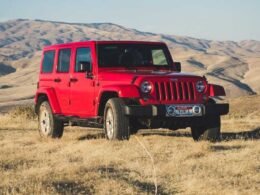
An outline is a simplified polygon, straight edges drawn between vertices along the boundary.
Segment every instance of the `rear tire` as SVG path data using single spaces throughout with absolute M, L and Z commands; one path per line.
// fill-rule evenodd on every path
M 55 118 L 53 114 L 50 106 L 48 101 L 44 101 L 40 104 L 39 108 L 38 117 L 39 132 L 42 137 L 51 138 L 61 138 L 63 134 L 64 129 L 64 125 L 63 122 Z
M 125 117 L 124 108 L 125 105 L 122 99 L 118 98 L 110 98 L 106 104 L 104 112 L 104 127 L 106 136 L 108 140 L 128 140 L 130 136 L 129 119 L 126 115 Z
M 220 116 L 213 116 L 206 118 L 206 124 L 202 126 L 191 127 L 192 136 L 195 141 L 204 140 L 213 141 L 219 141 L 220 139 L 220 133 L 221 123 Z

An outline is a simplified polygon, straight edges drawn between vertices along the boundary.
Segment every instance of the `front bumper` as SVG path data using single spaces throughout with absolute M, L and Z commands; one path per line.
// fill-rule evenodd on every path
M 126 105 L 125 108 L 125 114 L 129 116 L 140 117 L 167 117 L 166 105 L 149 105 L 145 106 L 137 105 Z M 220 115 L 224 115 L 228 113 L 229 111 L 229 104 L 207 104 L 209 105 L 204 105 L 203 115 L 201 116 Z M 170 116 L 173 117 L 175 116 Z

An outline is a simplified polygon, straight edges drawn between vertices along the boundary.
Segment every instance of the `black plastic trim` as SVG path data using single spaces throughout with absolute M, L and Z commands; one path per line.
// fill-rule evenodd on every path
M 129 116 L 142 117 L 152 117 L 165 116 L 166 118 L 166 109 L 165 105 L 150 105 L 146 106 L 136 105 L 128 105 L 126 106 L 125 107 L 125 114 Z M 204 116 L 211 115 L 224 115 L 228 113 L 229 111 L 229 104 L 212 104 L 210 105 L 205 105 L 205 112 Z

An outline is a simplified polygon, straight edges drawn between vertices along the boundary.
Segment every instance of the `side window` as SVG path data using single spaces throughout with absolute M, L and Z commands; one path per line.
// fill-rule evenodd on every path
M 91 64 L 91 53 L 90 48 L 77 48 L 76 53 L 76 57 L 75 72 L 79 72 L 80 68 L 80 62 L 87 62 Z
M 153 64 L 155 65 L 167 65 L 167 62 L 165 54 L 163 50 L 161 49 L 155 49 L 153 50 L 152 51 Z
M 71 49 L 60 49 L 59 51 L 58 66 L 57 72 L 61 72 L 65 73 L 69 72 L 70 60 L 71 53 Z
M 55 51 L 53 49 L 52 51 L 48 51 L 44 52 L 44 56 L 42 66 L 42 71 L 40 72 L 45 73 L 51 73 L 53 71 L 53 67 L 55 55 Z

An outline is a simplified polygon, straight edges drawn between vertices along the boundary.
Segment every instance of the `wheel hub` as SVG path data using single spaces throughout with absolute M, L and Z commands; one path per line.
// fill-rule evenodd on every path
M 113 113 L 110 107 L 107 111 L 106 118 L 106 132 L 109 139 L 111 139 L 113 137 L 114 129 L 114 120 Z
M 50 133 L 51 128 L 50 127 L 50 116 L 46 108 L 42 108 L 40 114 L 40 129 L 42 134 L 46 136 Z

